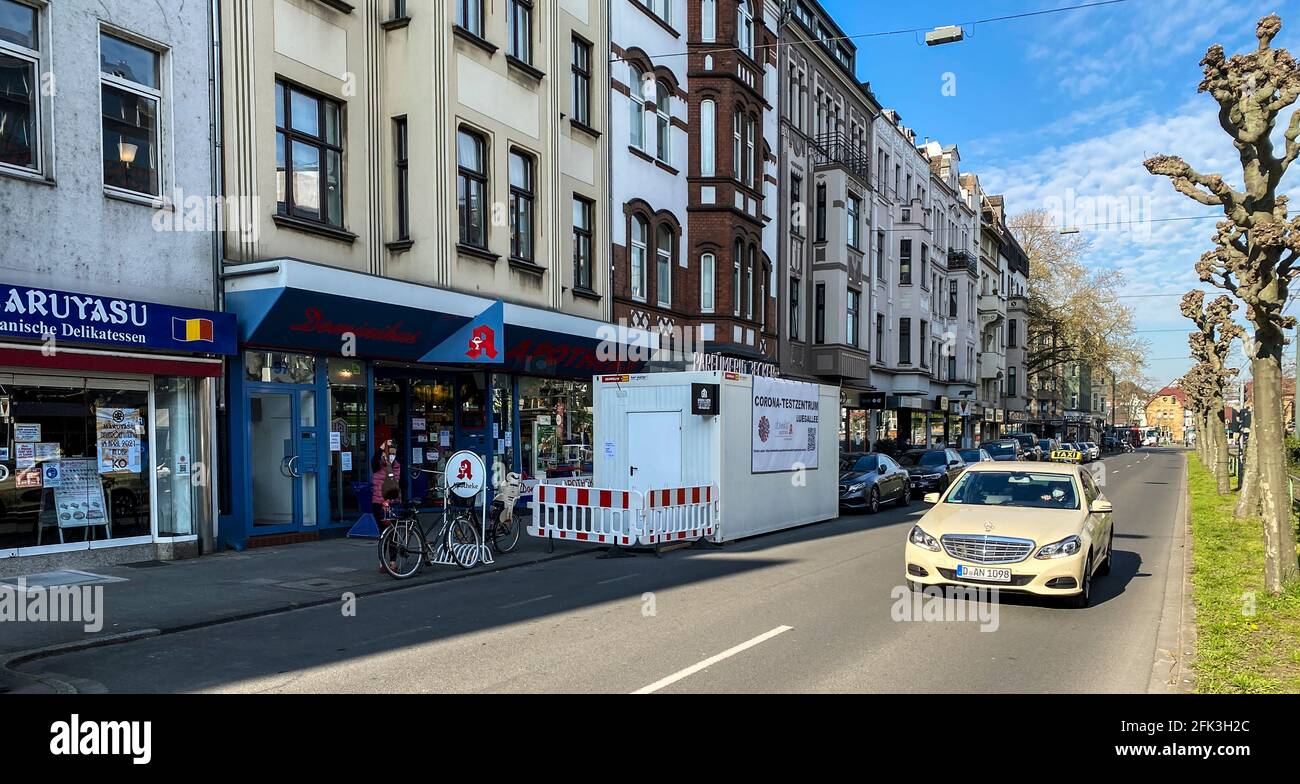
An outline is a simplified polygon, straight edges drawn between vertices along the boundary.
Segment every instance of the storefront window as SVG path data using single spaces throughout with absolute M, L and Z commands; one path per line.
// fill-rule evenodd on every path
M 206 459 L 211 450 L 209 427 L 204 427 L 208 414 L 205 408 L 207 399 L 204 380 L 188 377 L 159 377 L 154 381 L 155 407 L 154 416 L 157 457 L 155 462 L 159 536 L 190 536 L 211 529 L 211 467 Z
M 119 539 L 152 535 L 150 475 L 144 468 L 155 464 L 149 449 L 148 383 L 49 377 L 11 377 L 0 388 L 0 421 L 0 548 L 17 548 Z
M 876 441 L 888 439 L 892 440 L 896 438 L 898 434 L 898 415 L 896 411 L 890 410 L 879 411 L 878 425 L 876 433 Z
M 551 379 L 521 378 L 519 382 L 519 419 L 522 461 L 526 478 L 546 478 L 588 476 L 592 474 L 593 420 L 591 382 Z
M 511 380 L 508 375 L 494 374 L 492 378 L 492 399 L 494 430 L 493 436 L 494 464 L 493 482 L 498 483 L 504 480 L 507 473 L 514 470 L 515 446 L 513 440 L 513 409 L 511 405 Z
M 244 357 L 246 379 L 250 381 L 272 383 L 315 384 L 316 360 L 314 356 L 277 352 L 246 351 Z
M 361 497 L 369 497 L 371 490 L 369 465 L 368 418 L 365 364 L 358 360 L 332 358 L 328 360 L 330 427 L 329 495 L 331 500 L 331 519 L 336 522 L 354 520 L 360 513 Z
M 411 409 L 408 417 L 411 435 L 411 448 L 399 453 L 411 468 L 412 495 L 423 503 L 437 505 L 442 503 L 442 476 L 419 472 L 419 468 L 434 471 L 444 471 L 448 457 L 455 451 L 455 388 L 452 382 L 443 380 L 417 380 L 411 382 Z

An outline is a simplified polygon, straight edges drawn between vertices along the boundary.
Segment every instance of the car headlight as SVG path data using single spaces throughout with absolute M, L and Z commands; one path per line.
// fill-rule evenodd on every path
M 1043 546 L 1036 555 L 1036 559 L 1052 559 L 1073 556 L 1081 550 L 1082 544 L 1081 539 L 1074 534 L 1059 541 Z
M 866 487 L 866 483 L 856 483 L 849 486 L 848 489 L 849 492 L 858 492 L 862 490 Z
M 910 532 L 909 539 L 913 544 L 931 551 L 937 552 L 941 549 L 937 540 L 922 529 L 918 525 L 914 525 Z

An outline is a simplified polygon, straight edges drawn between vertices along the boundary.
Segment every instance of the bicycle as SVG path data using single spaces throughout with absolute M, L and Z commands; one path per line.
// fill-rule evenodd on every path
M 511 552 L 520 540 L 520 528 L 515 519 L 515 505 L 522 491 L 522 483 L 520 474 L 510 471 L 506 476 L 493 502 L 489 516 L 491 522 L 488 534 L 494 549 L 501 554 Z
M 466 570 L 477 565 L 482 555 L 482 542 L 472 508 L 452 505 L 447 498 L 442 511 L 442 523 L 432 537 L 427 534 L 416 515 L 403 513 L 399 516 L 390 505 L 385 505 L 384 514 L 386 521 L 391 521 L 381 536 L 378 546 L 381 565 L 394 579 L 407 579 L 417 574 L 426 562 L 431 565 L 437 563 L 454 564 Z M 430 474 L 443 473 L 421 469 Z

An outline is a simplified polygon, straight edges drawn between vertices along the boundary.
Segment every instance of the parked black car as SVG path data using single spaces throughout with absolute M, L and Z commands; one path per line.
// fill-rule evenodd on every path
M 932 450 L 913 450 L 900 455 L 899 462 L 910 475 L 911 490 L 914 495 L 944 491 L 965 470 L 965 464 L 959 453 L 952 449 L 936 449 Z
M 876 453 L 849 453 L 841 456 L 839 482 L 839 504 L 842 509 L 864 509 L 874 514 L 883 502 L 896 502 L 901 506 L 908 506 L 912 495 L 908 473 L 891 458 L 885 455 Z
M 1017 441 L 1020 445 L 1020 450 L 1022 455 L 1022 459 L 1033 461 L 1038 461 L 1044 458 L 1038 443 L 1038 438 L 1034 434 L 1028 433 L 1013 433 L 1005 436 L 1003 440 L 1011 439 Z
M 985 442 L 982 446 L 993 458 L 996 461 L 1018 461 L 1023 459 L 1023 454 L 1019 442 L 1015 440 L 998 440 L 1000 441 Z

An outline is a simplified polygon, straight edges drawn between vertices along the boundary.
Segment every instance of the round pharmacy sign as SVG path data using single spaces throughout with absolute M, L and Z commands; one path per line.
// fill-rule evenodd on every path
M 447 461 L 444 479 L 446 490 L 458 497 L 467 499 L 476 497 L 484 490 L 486 479 L 484 462 L 481 456 L 469 450 L 463 450 L 453 454 Z

